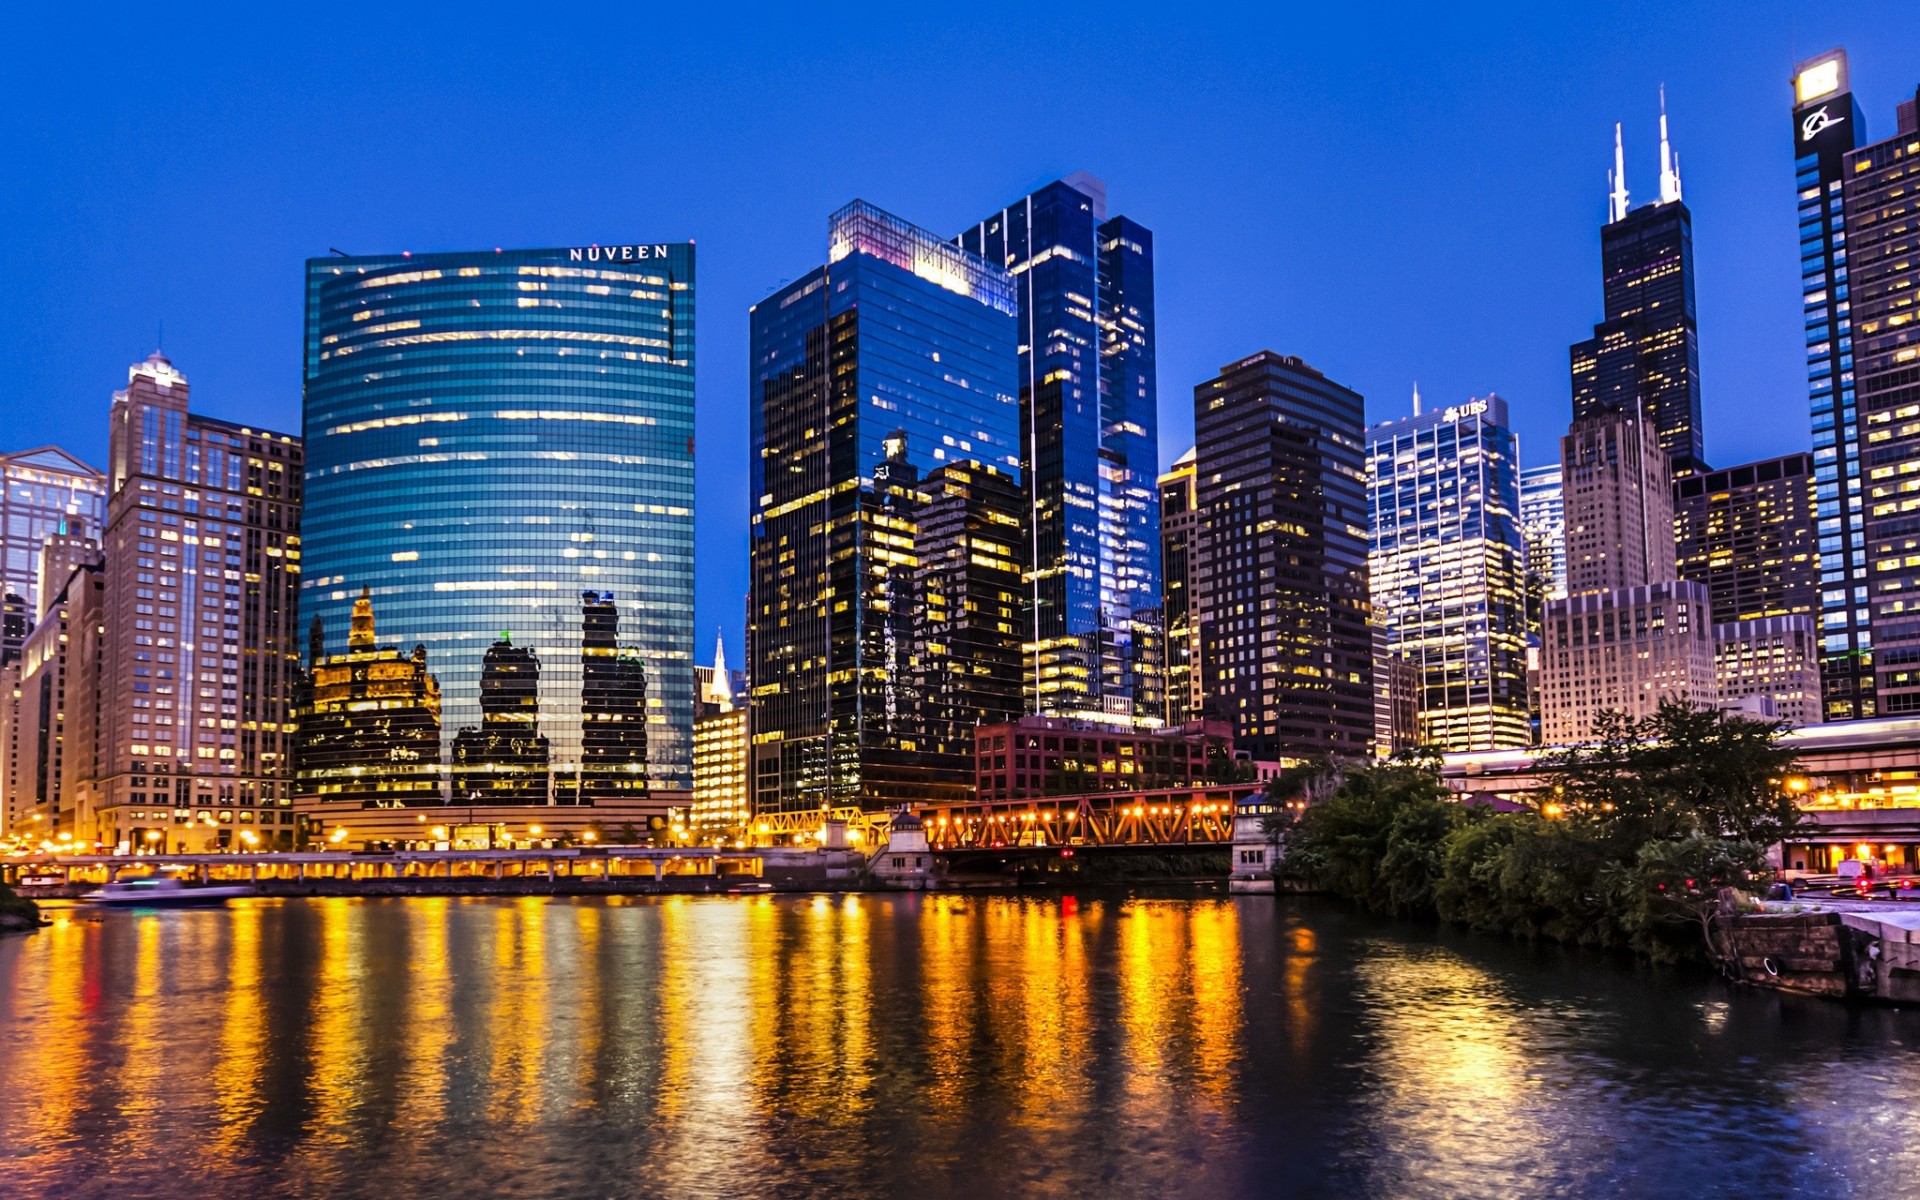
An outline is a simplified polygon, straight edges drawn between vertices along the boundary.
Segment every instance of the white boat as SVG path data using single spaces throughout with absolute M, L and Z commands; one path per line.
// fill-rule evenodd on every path
M 223 904 L 230 899 L 254 895 L 253 889 L 243 886 L 191 886 L 176 878 L 155 876 L 107 883 L 100 889 L 83 894 L 81 898 L 84 902 L 107 907 L 178 907 Z

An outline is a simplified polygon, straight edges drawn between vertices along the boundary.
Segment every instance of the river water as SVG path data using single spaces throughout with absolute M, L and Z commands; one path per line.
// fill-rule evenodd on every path
M 1742 992 L 1699 977 L 1383 920 L 1303 899 L 1087 895 L 244 901 L 224 910 L 135 913 L 56 909 L 52 929 L 0 940 L 0 1197 L 440 1197 L 1224 1197 L 1903 1196 L 1920 1194 L 1920 1014 Z

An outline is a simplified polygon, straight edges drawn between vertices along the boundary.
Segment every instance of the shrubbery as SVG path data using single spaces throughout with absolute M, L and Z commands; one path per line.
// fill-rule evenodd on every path
M 1483 930 L 1582 945 L 1628 948 L 1660 961 L 1717 958 L 1711 920 L 1723 887 L 1751 893 L 1763 882 L 1764 848 L 1789 833 L 1800 814 L 1783 784 L 1792 771 L 1791 755 L 1777 745 L 1781 726 L 1668 703 L 1643 722 L 1612 715 L 1596 731 L 1596 742 L 1542 760 L 1551 783 L 1526 812 L 1463 807 L 1448 797 L 1434 762 L 1402 761 L 1351 769 L 1332 796 L 1308 808 L 1288 836 L 1284 871 L 1377 911 L 1430 915 Z
M 19 896 L 4 884 L 0 884 L 0 917 L 22 918 L 31 923 L 38 923 L 38 907 L 32 900 Z

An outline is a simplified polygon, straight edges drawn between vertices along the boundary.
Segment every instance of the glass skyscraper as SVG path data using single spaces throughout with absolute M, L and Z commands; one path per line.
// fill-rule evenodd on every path
M 1823 712 L 1826 720 L 1843 720 L 1876 715 L 1862 468 L 1863 448 L 1854 384 L 1853 337 L 1843 187 L 1847 155 L 1865 139 L 1863 112 L 1851 94 L 1845 52 L 1837 49 L 1800 63 L 1795 72 L 1793 118 L 1803 303 L 1814 460 L 1815 512 L 1821 587 L 1820 629 Z
M 1565 598 L 1567 591 L 1565 525 L 1561 466 L 1558 462 L 1525 469 L 1520 472 L 1520 516 L 1527 583 L 1529 633 L 1538 634 L 1541 611 L 1545 601 Z
M 883 806 L 965 798 L 972 781 L 971 745 L 954 747 L 951 731 L 1018 716 L 1026 622 L 1020 578 L 1028 563 L 1022 507 L 1015 292 L 1007 271 L 861 201 L 829 218 L 828 262 L 768 297 L 751 310 L 752 523 L 749 646 L 753 740 L 751 782 L 756 811 Z
M 22 638 L 66 580 L 39 580 L 37 569 L 46 540 L 64 533 L 68 516 L 80 516 L 85 529 L 97 534 L 105 522 L 106 481 L 103 474 L 57 447 L 49 446 L 0 456 L 0 596 L 18 597 L 20 611 L 26 615 L 18 634 Z M 0 661 L 7 655 L 0 648 Z
M 1378 424 L 1367 433 L 1372 513 L 1369 568 L 1374 615 L 1383 632 L 1386 652 L 1407 662 L 1415 672 L 1420 744 L 1447 751 L 1475 751 L 1523 747 L 1530 741 L 1527 696 L 1523 545 L 1518 513 L 1521 501 L 1516 440 L 1508 424 L 1506 402 L 1495 395 Z
M 308 449 L 302 618 L 319 618 L 322 643 L 340 645 L 364 590 L 394 644 L 421 647 L 439 684 L 447 799 L 490 804 L 590 804 L 644 790 L 690 788 L 693 703 L 694 246 L 672 243 L 313 259 L 308 262 L 304 412 Z
M 965 231 L 956 242 L 1010 273 L 1017 303 L 1021 458 L 1025 466 L 1030 546 L 1028 708 L 1044 714 L 1153 724 L 1161 721 L 1161 551 L 1156 480 L 1158 449 L 1152 233 L 1124 216 L 1108 217 L 1105 183 L 1078 172 L 1018 200 Z

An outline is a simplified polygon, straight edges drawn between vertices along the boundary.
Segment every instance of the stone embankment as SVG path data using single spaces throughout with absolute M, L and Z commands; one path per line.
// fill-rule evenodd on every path
M 1920 911 L 1904 908 L 1897 911 L 1769 911 L 1723 919 L 1719 925 L 1723 943 L 1731 947 L 1743 979 L 1756 985 L 1841 999 L 1920 1002 Z

